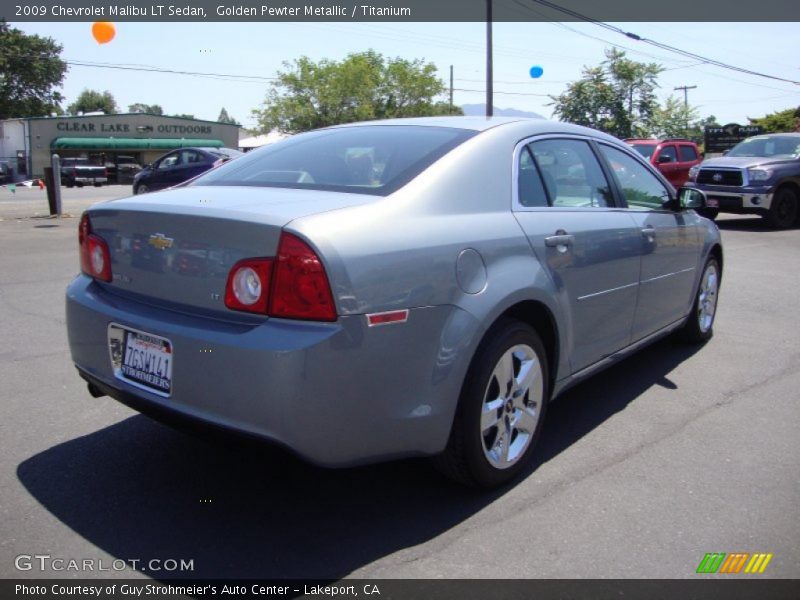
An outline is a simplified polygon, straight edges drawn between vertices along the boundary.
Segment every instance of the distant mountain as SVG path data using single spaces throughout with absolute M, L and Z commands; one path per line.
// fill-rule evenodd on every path
M 503 109 L 495 106 L 492 113 L 496 116 L 523 117 L 536 118 L 545 118 L 541 115 L 533 112 L 524 111 L 512 108 Z M 485 116 L 485 104 L 466 104 L 461 107 L 464 111 L 464 115 L 469 116 Z

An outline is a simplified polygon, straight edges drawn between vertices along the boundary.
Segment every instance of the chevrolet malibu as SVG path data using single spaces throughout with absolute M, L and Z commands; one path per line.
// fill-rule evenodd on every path
M 68 286 L 66 304 L 69 342 L 73 361 L 93 397 L 107 395 L 160 420 L 207 424 L 273 441 L 323 466 L 346 466 L 409 456 L 431 456 L 442 472 L 466 484 L 493 487 L 514 478 L 531 459 L 549 401 L 588 376 L 673 331 L 698 344 L 711 338 L 723 264 L 721 241 L 716 226 L 692 210 L 704 207 L 704 193 L 686 188 L 677 193 L 636 151 L 612 137 L 586 128 L 536 119 L 450 117 L 381 121 L 340 126 L 298 135 L 230 162 L 177 189 L 96 204 L 83 214 L 79 227 L 80 275 Z

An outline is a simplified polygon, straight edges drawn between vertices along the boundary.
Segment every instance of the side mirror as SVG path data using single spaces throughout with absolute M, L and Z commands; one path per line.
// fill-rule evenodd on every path
M 701 209 L 707 207 L 707 198 L 704 192 L 695 188 L 681 187 L 678 192 L 678 201 L 679 205 L 682 210 L 695 209 Z
M 669 163 L 673 162 L 673 160 L 671 156 L 665 155 L 659 155 L 659 157 L 657 161 L 659 164 L 664 163 Z

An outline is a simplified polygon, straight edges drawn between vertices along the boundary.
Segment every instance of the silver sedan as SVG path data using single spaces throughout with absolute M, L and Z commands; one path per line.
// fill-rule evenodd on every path
M 432 456 L 441 471 L 462 482 L 491 488 L 516 476 L 532 457 L 548 403 L 570 386 L 653 341 L 674 332 L 695 343 L 711 338 L 723 261 L 718 228 L 692 210 L 705 206 L 702 191 L 674 189 L 632 149 L 614 138 L 586 128 L 542 120 L 450 117 L 359 123 L 301 134 L 248 154 L 176 189 L 96 204 L 83 215 L 79 230 L 81 273 L 67 289 L 67 323 L 72 359 L 93 396 L 107 395 L 158 419 L 211 425 L 277 442 L 321 466 L 344 466 L 417 455 Z

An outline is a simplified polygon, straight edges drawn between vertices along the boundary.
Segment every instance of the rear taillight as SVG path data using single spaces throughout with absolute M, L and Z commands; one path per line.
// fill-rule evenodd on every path
M 268 258 L 245 259 L 236 263 L 229 273 L 225 295 L 225 306 L 234 310 L 258 313 L 281 318 L 323 321 L 335 321 L 337 317 L 328 279 L 321 261 L 311 247 L 293 234 L 283 233 L 280 239 L 277 255 L 274 259 Z
M 323 265 L 311 247 L 298 237 L 285 233 L 281 237 L 275 264 L 275 270 L 270 305 L 270 314 L 277 317 L 326 321 L 336 321 L 336 312 L 328 280 Z
M 82 272 L 93 278 L 108 282 L 112 281 L 111 262 L 109 247 L 105 240 L 101 237 L 93 233 L 90 220 L 88 214 L 84 213 L 79 224 L 79 244 L 81 267 Z

